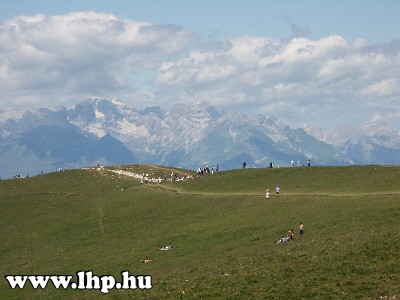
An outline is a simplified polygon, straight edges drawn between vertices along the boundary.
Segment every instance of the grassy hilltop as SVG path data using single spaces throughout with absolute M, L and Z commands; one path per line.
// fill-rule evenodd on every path
M 267 299 L 380 299 L 400 299 L 400 258 L 399 224 L 400 210 L 400 167 L 365 166 L 343 167 L 312 167 L 269 169 L 250 169 L 219 172 L 197 178 L 193 172 L 158 166 L 136 165 L 108 167 L 103 170 L 74 170 L 43 175 L 30 178 L 0 181 L 0 263 L 2 272 L 0 282 L 0 299 Z M 95 275 L 115 275 L 118 281 L 121 272 L 127 270 L 134 275 L 151 275 L 153 288 L 149 290 L 111 290 L 107 296 L 95 290 L 34 289 L 30 287 L 12 290 L 5 279 L 5 275 L 35 275 L 56 274 L 74 275 L 81 270 L 92 270 Z M 141 173 L 152 173 L 155 178 L 173 173 L 193 175 L 194 179 L 181 182 L 164 182 L 159 189 L 156 183 L 141 185 L 138 179 L 113 173 L 111 169 Z M 290 243 L 274 244 L 275 240 L 289 231 L 294 230 L 296 239 Z M 304 223 L 305 237 L 298 240 L 298 228 L 300 221 Z M 155 251 L 171 241 L 175 249 L 168 251 Z M 275 197 L 274 191 L 277 184 L 281 189 L 281 197 Z M 265 200 L 265 189 L 270 188 L 272 198 Z M 140 263 L 144 259 L 153 259 L 151 263 Z

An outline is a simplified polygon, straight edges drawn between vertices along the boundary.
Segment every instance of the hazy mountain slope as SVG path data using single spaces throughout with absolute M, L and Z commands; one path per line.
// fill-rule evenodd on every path
M 291 160 L 305 164 L 309 158 L 313 165 L 382 164 L 400 164 L 400 135 L 388 125 L 383 123 L 365 124 L 357 128 L 343 127 L 325 136 L 320 129 L 310 126 L 294 129 L 275 118 L 238 112 L 230 113 L 202 101 L 180 103 L 167 108 L 149 107 L 141 110 L 133 108 L 116 99 L 91 98 L 77 104 L 72 110 L 61 107 L 40 109 L 36 111 L 0 111 L 0 133 L 2 138 L 0 148 L 0 169 L 4 170 L 2 174 L 10 174 L 10 170 L 26 169 L 27 164 L 32 166 L 29 170 L 39 169 L 42 164 L 46 170 L 59 167 L 78 167 L 94 163 L 117 164 L 140 162 L 195 169 L 209 165 L 219 165 L 222 169 L 241 168 L 243 161 L 247 162 L 248 166 L 267 167 L 271 162 L 282 167 L 289 166 Z
M 368 124 L 364 124 L 358 127 L 342 127 L 331 133 L 325 138 L 326 142 L 333 145 L 344 155 L 350 158 L 354 164 L 400 164 L 400 135 L 389 124 L 379 122 Z
M 43 170 L 45 172 L 54 171 L 58 168 L 77 168 L 88 165 L 107 164 L 124 164 L 137 163 L 137 159 L 121 142 L 107 134 L 101 138 L 84 134 L 77 128 L 71 125 L 64 128 L 53 126 L 39 126 L 14 138 L 2 139 L 0 150 L 0 155 L 2 159 L 1 166 L 2 171 L 0 176 L 7 177 L 16 174 L 23 176 L 27 174 L 35 175 Z

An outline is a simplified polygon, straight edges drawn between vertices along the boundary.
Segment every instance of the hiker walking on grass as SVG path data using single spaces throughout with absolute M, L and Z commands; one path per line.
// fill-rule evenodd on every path
M 303 226 L 304 227 L 302 222 L 300 222 L 299 231 L 300 235 L 300 239 L 301 237 L 302 239 L 304 232 Z
M 280 193 L 280 189 L 278 185 L 276 188 L 276 196 L 279 197 Z

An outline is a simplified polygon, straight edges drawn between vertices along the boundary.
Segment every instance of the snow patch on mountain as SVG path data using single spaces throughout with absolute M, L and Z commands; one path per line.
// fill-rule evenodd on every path
M 0 111 L 0 123 L 4 123 L 7 121 L 13 121 L 17 122 L 21 120 L 26 112 L 24 111 L 16 110 L 12 110 L 10 111 Z
M 322 128 L 315 126 L 311 124 L 307 124 L 304 128 L 304 131 L 308 134 L 312 136 L 321 141 L 324 141 L 324 137 L 323 133 Z
M 391 148 L 395 148 L 400 147 L 400 134 L 389 125 L 383 122 L 375 122 L 368 124 L 363 124 L 357 127 L 345 126 L 339 128 L 335 131 L 327 135 L 325 141 L 333 145 L 338 148 L 343 147 L 347 143 L 353 144 L 364 143 L 371 143 L 382 146 Z
M 77 122 L 78 123 L 72 123 L 80 128 L 84 130 L 83 131 L 93 134 L 98 137 L 101 138 L 107 134 L 107 131 L 104 130 L 101 124 L 93 124 L 86 126 L 81 126 L 81 124 Z

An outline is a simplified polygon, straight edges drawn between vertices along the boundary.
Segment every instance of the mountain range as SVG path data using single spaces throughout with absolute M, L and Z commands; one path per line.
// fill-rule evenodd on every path
M 311 126 L 295 129 L 273 117 L 236 112 L 231 113 L 215 107 L 204 101 L 180 103 L 167 108 L 155 106 L 142 109 L 135 109 L 116 99 L 102 99 L 94 97 L 77 104 L 72 110 L 61 106 L 53 108 L 42 108 L 36 111 L 0 111 L 0 176 L 4 178 L 17 174 L 22 175 L 53 171 L 59 168 L 75 168 L 92 165 L 105 164 L 112 165 L 146 163 L 193 169 L 206 166 L 218 165 L 222 170 L 242 167 L 244 161 L 248 167 L 268 167 L 271 162 L 282 167 L 289 166 L 291 160 L 305 164 L 311 159 L 312 165 L 389 164 L 400 164 L 400 134 L 388 124 L 380 123 L 363 124 L 357 127 L 341 127 L 325 136 L 319 128 Z

